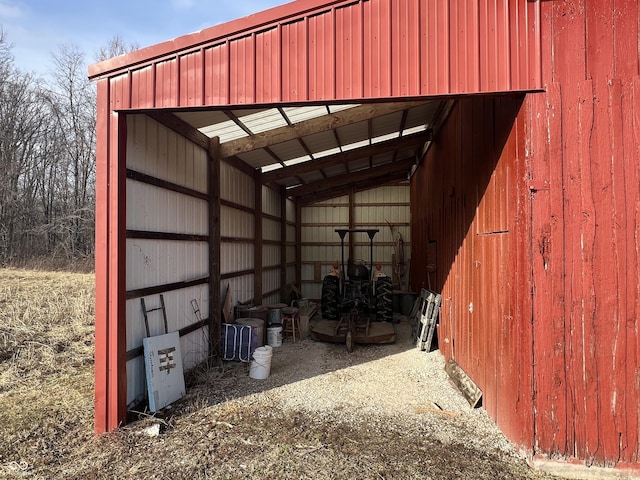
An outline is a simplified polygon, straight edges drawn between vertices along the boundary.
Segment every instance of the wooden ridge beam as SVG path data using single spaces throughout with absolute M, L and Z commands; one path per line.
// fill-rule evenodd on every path
M 349 125 L 387 114 L 393 113 L 422 105 L 427 102 L 394 102 L 374 104 L 366 104 L 308 120 L 270 130 L 253 135 L 226 142 L 221 145 L 221 156 L 229 157 L 289 141 L 298 138 L 303 137 Z

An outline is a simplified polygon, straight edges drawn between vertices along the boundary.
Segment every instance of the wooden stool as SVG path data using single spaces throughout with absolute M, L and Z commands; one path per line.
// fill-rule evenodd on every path
M 296 341 L 296 334 L 300 340 L 302 338 L 300 320 L 299 309 L 294 307 L 291 307 L 282 309 L 281 322 L 283 326 L 283 338 L 285 338 L 288 334 L 292 334 L 293 343 L 297 342 Z

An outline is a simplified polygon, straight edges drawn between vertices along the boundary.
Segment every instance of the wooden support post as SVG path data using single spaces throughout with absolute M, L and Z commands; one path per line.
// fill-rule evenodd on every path
M 302 293 L 302 206 L 300 202 L 296 199 L 296 210 L 295 243 L 295 257 L 296 265 L 295 284 Z
M 351 189 L 348 196 L 348 203 L 349 201 L 348 210 L 348 228 L 351 229 L 357 228 L 355 226 L 355 196 L 354 191 L 355 190 Z M 348 233 L 348 259 L 355 259 L 354 244 L 353 235 Z M 342 273 L 346 276 L 346 271 Z
M 263 227 L 262 176 L 261 172 L 257 171 L 254 175 L 254 265 L 254 304 L 258 305 L 262 304 L 263 296 Z
M 221 265 L 221 254 L 220 250 L 221 240 L 220 215 L 221 208 L 220 195 L 220 164 L 221 158 L 219 152 L 220 143 L 217 136 L 210 140 L 208 152 L 208 213 L 209 247 L 209 313 L 208 317 L 209 323 L 209 357 L 218 357 L 220 353 L 221 315 L 221 287 L 220 283 Z
M 281 269 L 280 276 L 280 289 L 281 291 L 280 300 L 288 304 L 286 296 L 287 274 L 287 248 L 288 250 L 287 241 L 287 206 L 286 187 L 282 186 L 280 190 L 280 200 L 281 204 L 280 215 L 281 219 L 280 226 L 281 227 L 280 232 L 280 258 Z

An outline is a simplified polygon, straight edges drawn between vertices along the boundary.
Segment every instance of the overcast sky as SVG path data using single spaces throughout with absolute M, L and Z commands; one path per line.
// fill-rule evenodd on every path
M 0 0 L 0 24 L 8 40 L 12 44 L 16 65 L 25 71 L 45 74 L 52 66 L 51 55 L 61 45 L 75 45 L 86 53 L 87 64 L 95 63 L 95 52 L 117 35 L 127 44 L 137 44 L 141 47 L 152 45 L 289 2 L 291 0 Z

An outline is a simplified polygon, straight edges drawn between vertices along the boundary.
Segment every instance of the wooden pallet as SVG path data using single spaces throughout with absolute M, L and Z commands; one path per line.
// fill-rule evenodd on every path
M 430 351 L 437 322 L 442 298 L 440 294 L 426 289 L 422 289 L 420 294 L 414 303 L 410 316 L 410 320 L 412 327 L 413 338 L 417 348 L 422 351 Z

